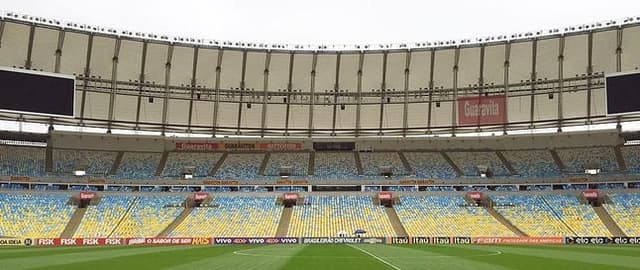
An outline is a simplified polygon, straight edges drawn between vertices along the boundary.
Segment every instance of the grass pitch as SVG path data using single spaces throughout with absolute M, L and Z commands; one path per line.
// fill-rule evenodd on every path
M 51 270 L 66 269 L 106 270 L 141 269 L 246 269 L 270 270 L 275 269 L 361 269 L 371 270 L 382 269 L 403 270 L 416 269 L 469 269 L 478 270 L 489 269 L 493 270 L 508 269 L 582 269 L 640 269 L 640 247 L 636 246 L 482 246 L 382 245 L 360 244 L 362 245 L 277 245 L 187 246 L 129 247 L 64 247 L 48 248 L 40 247 L 0 248 L 0 269 L 6 270 L 21 269 L 47 269 Z

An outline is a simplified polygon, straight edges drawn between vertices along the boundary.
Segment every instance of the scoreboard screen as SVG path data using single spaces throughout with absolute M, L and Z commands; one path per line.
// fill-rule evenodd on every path
M 640 73 L 630 73 L 626 74 L 618 74 L 608 75 L 606 78 L 606 93 L 607 115 L 625 114 L 627 113 L 640 112 Z
M 20 113 L 70 117 L 74 117 L 75 93 L 75 77 L 73 76 L 25 70 L 0 67 L 0 110 Z

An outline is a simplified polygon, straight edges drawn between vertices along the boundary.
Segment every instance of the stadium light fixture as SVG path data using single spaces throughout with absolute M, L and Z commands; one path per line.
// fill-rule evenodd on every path
M 74 171 L 74 175 L 79 177 L 84 176 L 86 175 L 86 171 L 85 170 L 81 170 L 79 169 Z

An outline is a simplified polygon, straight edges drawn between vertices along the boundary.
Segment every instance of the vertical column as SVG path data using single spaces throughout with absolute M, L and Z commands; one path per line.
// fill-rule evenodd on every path
M 558 114 L 557 112 L 558 118 L 557 131 L 562 133 L 563 117 L 563 94 L 564 80 L 563 76 L 564 60 L 564 56 L 565 38 L 563 35 L 559 40 L 558 65 Z
M 535 39 L 532 44 L 532 67 L 530 81 L 531 94 L 530 99 L 530 122 L 529 127 L 530 129 L 534 128 L 534 112 L 535 100 L 536 85 L 537 75 L 536 68 L 537 59 L 536 61 L 537 55 L 537 45 L 538 41 L 539 40 Z
M 382 74 L 382 81 L 380 87 L 381 94 L 380 103 L 379 124 L 379 129 L 377 134 L 378 136 L 382 136 L 383 134 L 383 130 L 382 132 L 383 127 L 384 113 L 384 107 L 386 95 L 388 94 L 386 90 L 387 68 L 388 55 L 388 51 L 384 51 L 383 53 Z
M 86 97 L 86 90 L 88 87 L 88 82 L 91 72 L 91 62 L 93 46 L 93 41 L 94 37 L 93 33 L 88 35 L 87 48 L 85 66 L 83 74 L 83 83 L 81 99 L 80 106 L 80 125 L 84 127 L 84 120 L 83 122 L 84 117 Z
M 507 42 L 505 45 L 505 57 L 503 71 L 504 72 L 503 81 L 505 101 L 505 111 L 504 109 L 505 117 L 505 121 L 503 125 L 503 135 L 507 135 L 507 129 L 509 121 L 509 116 L 508 112 L 509 104 L 509 78 L 510 58 L 511 46 L 511 42 Z
M 435 49 L 431 49 L 430 65 L 429 82 L 428 89 L 429 93 L 428 94 L 428 102 L 427 123 L 427 129 L 426 133 L 430 134 L 432 133 L 431 129 L 432 119 L 432 103 L 433 99 L 434 83 L 433 78 L 434 80 L 434 75 L 435 53 Z
M 142 97 L 144 85 L 145 85 L 145 72 L 146 62 L 147 50 L 148 42 L 144 41 L 143 44 L 142 51 L 141 66 L 141 70 L 139 75 L 138 94 L 137 107 L 136 111 L 135 130 L 139 130 L 139 123 L 141 104 Z
M 310 80 L 310 98 L 309 113 L 308 128 L 309 132 L 308 133 L 308 137 L 311 138 L 314 132 L 313 129 L 313 125 L 315 101 L 316 100 L 315 91 L 316 70 L 317 66 L 317 61 L 318 53 L 314 51 L 312 61 L 312 66 Z
M 335 136 L 336 135 L 335 131 L 336 127 L 336 117 L 337 112 L 336 111 L 337 107 L 336 101 L 337 103 L 337 93 L 339 89 L 340 68 L 341 60 L 341 53 L 337 53 L 336 65 L 336 69 L 334 85 L 333 89 L 334 93 L 333 106 L 332 123 L 332 127 L 331 136 Z M 358 131 L 356 129 L 356 135 Z M 355 116 L 358 117 L 358 115 Z
M 222 66 L 222 62 L 224 53 L 224 49 L 219 49 L 216 68 L 215 71 L 215 83 L 214 90 L 215 94 L 213 115 L 212 124 L 212 138 L 216 136 L 218 124 L 218 119 L 220 99 L 220 85 Z
M 356 114 L 355 137 L 359 137 L 360 135 L 361 123 L 361 114 L 362 92 L 362 86 L 363 74 L 362 70 L 364 61 L 364 53 L 362 50 L 359 55 L 359 66 L 357 74 L 358 78 L 357 83 L 356 106 Z
M 588 35 L 587 54 L 587 62 L 588 62 L 586 70 L 587 74 L 587 102 L 586 106 L 587 114 L 587 119 L 586 124 L 588 125 L 592 124 L 591 117 L 592 90 L 593 84 L 592 86 L 593 80 L 592 82 L 593 70 L 593 31 L 590 31 Z
M 266 55 L 263 76 L 263 102 L 261 120 L 261 137 L 264 137 L 265 133 L 266 123 L 267 107 L 268 105 L 267 98 L 269 94 L 269 69 L 271 57 L 271 51 L 268 51 Z
M 64 44 L 65 34 L 66 32 L 62 30 L 61 29 L 58 33 L 58 38 L 57 45 L 56 49 L 54 53 L 55 57 L 54 72 L 56 73 L 60 73 L 61 59 L 63 46 Z
M 192 71 L 190 83 L 190 98 L 189 103 L 188 120 L 187 133 L 192 133 L 192 129 L 191 128 L 192 124 L 193 108 L 194 99 L 196 95 L 195 91 L 197 86 L 197 77 L 196 79 L 198 60 L 199 56 L 199 46 L 194 46 L 194 53 L 193 58 Z
M 404 92 L 403 119 L 403 137 L 406 137 L 408 130 L 408 96 L 409 88 L 410 70 L 411 54 L 411 50 L 407 50 L 405 62 L 404 77 Z
M 285 129 L 284 136 L 288 136 L 289 134 L 288 130 L 289 126 L 290 109 L 291 97 L 291 93 L 293 89 L 292 82 L 293 75 L 294 61 L 295 53 L 291 51 L 290 56 L 288 77 L 287 92 L 287 98 L 285 120 Z
M 34 39 L 35 31 L 35 24 L 31 24 L 30 26 L 29 33 L 28 43 L 26 59 L 25 61 L 24 68 L 28 70 L 32 68 L 32 56 Z
M 452 100 L 451 123 L 451 133 L 454 138 L 456 135 L 456 129 L 457 123 L 456 119 L 457 109 L 457 101 L 458 95 L 457 91 L 458 85 L 458 77 L 459 63 L 460 49 L 459 47 L 455 49 L 454 57 L 453 74 L 453 93 Z
M 485 47 L 486 47 L 483 43 L 480 48 L 479 72 L 478 83 L 478 91 L 479 99 L 481 99 L 484 93 L 484 67 Z M 478 113 L 477 121 L 476 132 L 479 132 L 481 130 L 481 126 L 480 119 L 481 115 L 479 114 Z
M 623 47 L 622 49 L 623 41 L 623 29 L 620 27 L 618 27 L 617 32 L 617 37 L 616 56 L 616 72 L 621 72 L 622 70 L 622 66 L 621 68 L 622 63 L 622 59 Z M 617 116 L 617 125 L 616 127 L 619 132 L 621 132 L 621 116 Z
M 169 45 L 168 48 L 166 61 L 165 66 L 165 74 L 164 91 L 164 95 L 162 115 L 162 120 L 161 135 L 164 136 L 166 131 L 166 126 L 168 125 L 167 120 L 167 115 L 168 111 L 170 94 L 171 72 L 172 60 L 174 45 Z
M 247 49 L 243 50 L 242 60 L 241 77 L 240 86 L 239 101 L 238 108 L 237 125 L 235 134 L 238 135 L 242 134 L 241 130 L 243 102 L 243 100 L 245 89 L 246 68 L 247 54 Z
M 121 46 L 121 38 L 116 38 L 115 43 L 114 54 L 112 58 L 112 70 L 110 95 L 109 106 L 109 111 L 107 127 L 107 134 L 111 134 L 112 123 L 114 120 L 114 115 L 115 99 L 117 88 L 117 71 L 119 60 L 119 54 Z

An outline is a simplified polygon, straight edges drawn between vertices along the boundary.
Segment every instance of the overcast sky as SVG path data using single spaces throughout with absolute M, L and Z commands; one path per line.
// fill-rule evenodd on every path
M 61 1 L 45 0 L 3 0 L 0 9 L 77 22 L 137 31 L 223 40 L 269 42 L 326 44 L 331 43 L 366 43 L 389 42 L 394 43 L 467 38 L 520 32 L 586 23 L 629 16 L 640 16 L 640 0 L 609 1 L 597 0 L 535 0 L 531 1 L 511 0 L 444 0 L 440 1 L 378 0 L 361 1 L 333 0 L 308 1 L 304 0 L 224 0 L 180 0 L 176 1 L 156 0 L 141 1 L 129 0 L 65 0 Z

